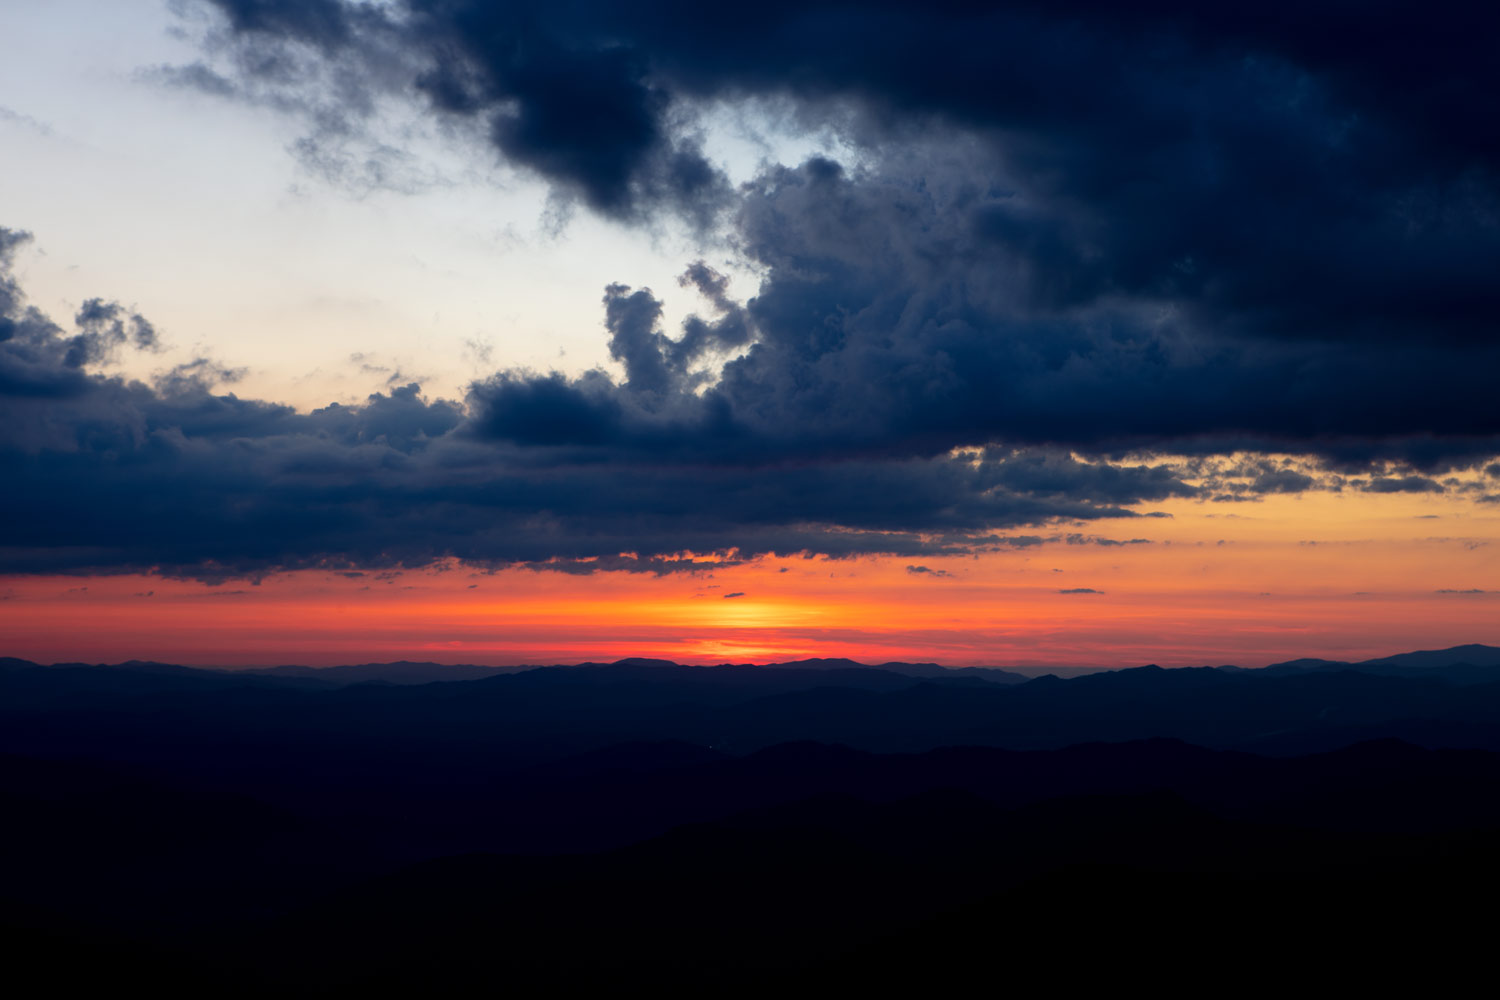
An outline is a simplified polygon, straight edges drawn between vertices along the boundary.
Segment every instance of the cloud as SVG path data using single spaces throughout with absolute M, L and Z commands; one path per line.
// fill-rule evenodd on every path
M 939 569 L 935 570 L 924 565 L 906 565 L 905 570 L 908 574 L 917 575 L 929 575 L 935 577 L 949 577 L 952 575 L 948 571 Z
M 1438 594 L 1465 595 L 1476 595 L 1489 593 L 1489 591 L 1476 588 L 1468 589 L 1440 589 L 1434 592 Z
M 432 4 L 213 0 L 222 22 L 205 44 L 215 77 L 338 138 L 376 126 L 384 101 L 405 101 L 551 184 L 556 195 L 625 222 L 651 225 L 661 212 L 695 219 L 763 278 L 758 291 L 740 304 L 702 263 L 685 274 L 714 307 L 675 333 L 661 329 L 659 299 L 622 281 L 605 292 L 611 352 L 628 370 L 624 386 L 499 376 L 481 397 L 499 434 L 597 440 L 640 411 L 736 439 L 732 447 L 921 456 L 982 444 L 1117 457 L 1129 452 L 1309 454 L 1355 474 L 1390 462 L 1429 474 L 1488 460 L 1500 450 L 1500 412 L 1484 406 L 1500 356 L 1492 325 L 1500 300 L 1489 264 L 1500 252 L 1500 132 L 1487 105 L 1500 74 L 1477 41 L 1498 27 L 1494 13 L 1449 3 L 1419 19 L 1389 7 L 1363 12 L 1358 48 L 1324 29 L 1343 9 L 1316 2 L 1295 17 L 1270 19 L 1170 2 L 1128 14 L 1085 1 L 988 9 L 897 2 L 867 9 L 823 2 L 762 7 L 754 18 L 697 11 L 688 19 L 676 3 Z M 781 129 L 836 132 L 850 159 L 770 164 L 736 191 L 701 151 L 714 107 L 753 101 L 782 108 Z M 1313 489 L 1309 470 L 1268 469 L 1223 500 Z M 558 425 L 504 419 L 507 405 L 556 411 Z M 691 370 L 718 352 L 747 349 L 720 371 Z M 1047 474 L 1013 461 L 1005 475 Z M 1447 52 L 1440 67 L 1411 53 Z
M 609 337 L 627 365 L 623 383 L 597 370 L 575 378 L 505 371 L 473 384 L 465 400 L 429 399 L 417 384 L 395 385 L 355 406 L 333 404 L 308 413 L 214 389 L 235 374 L 204 359 L 163 373 L 150 382 L 125 380 L 69 358 L 76 337 L 93 334 L 119 348 L 149 349 L 156 341 L 148 323 L 116 305 L 90 301 L 68 332 L 26 303 L 9 270 L 0 272 L 0 419 L 0 473 L 23 487 L 0 495 L 0 567 L 11 572 L 149 571 L 219 580 L 303 567 L 345 570 L 433 565 L 450 559 L 568 573 L 620 570 L 658 574 L 705 571 L 768 555 L 962 555 L 1056 543 L 1109 546 L 1148 544 L 1079 531 L 1016 533 L 1015 528 L 1135 516 L 1140 504 L 1202 494 L 1180 463 L 1111 460 L 1052 447 L 993 444 L 951 448 L 979 431 L 879 428 L 881 402 L 866 380 L 840 372 L 847 349 L 788 361 L 808 346 L 765 334 L 711 387 L 695 385 L 650 293 L 611 286 L 604 299 Z M 855 351 L 866 359 L 894 348 L 890 337 Z M 880 382 L 887 401 L 909 390 L 899 379 Z M 689 278 L 722 295 L 713 273 L 699 270 Z M 919 426 L 926 410 L 914 400 L 904 412 Z M 5 231 L 0 239 L 12 255 L 23 237 Z M 931 355 L 903 347 L 914 366 Z M 801 391 L 770 385 L 796 377 Z
M 1249 486 L 1250 491 L 1259 494 L 1288 493 L 1300 493 L 1312 488 L 1317 481 L 1311 476 L 1291 469 L 1277 469 L 1261 472 Z
M 429 399 L 415 383 L 308 413 L 219 390 L 211 363 L 144 383 L 103 372 L 113 351 L 151 349 L 155 329 L 125 306 L 90 300 L 67 330 L 25 303 L 9 269 L 0 276 L 0 473 L 25 487 L 0 496 L 0 569 L 152 569 L 209 577 L 301 566 L 395 567 L 457 559 L 566 572 L 693 572 L 770 553 L 925 558 L 1041 544 L 1068 528 L 1173 499 L 1247 500 L 1343 485 L 1373 493 L 1442 491 L 1437 475 L 1492 463 L 1500 453 L 1500 411 L 1492 406 L 1500 297 L 1500 125 L 1489 107 L 1500 70 L 1485 50 L 1495 15 L 1477 5 L 1441 4 L 1414 18 L 1391 6 L 1361 12 L 1361 45 L 1325 28 L 1341 10 L 1318 2 L 1271 20 L 1238 5 L 1157 4 L 1127 12 L 1103 5 L 769 4 L 752 16 L 647 0 L 641 4 L 218 0 L 200 61 L 158 77 L 295 116 L 307 128 L 296 154 L 323 174 L 400 187 L 424 168 L 379 131 L 394 105 L 550 185 L 554 199 L 635 226 L 682 218 L 759 281 L 742 301 L 706 263 L 687 262 L 681 281 L 701 293 L 703 309 L 670 330 L 659 297 L 621 267 L 602 295 L 608 349 L 626 376 L 500 370 L 475 381 L 462 400 Z M 744 102 L 779 107 L 784 131 L 835 134 L 843 153 L 764 165 L 736 188 L 706 152 L 713 109 Z
M 50 125 L 33 117 L 4 106 L 0 104 L 0 123 L 6 123 L 20 126 L 38 135 L 48 137 L 53 135 L 54 131 Z
M 0 495 L 0 566 L 11 572 L 154 571 L 217 580 L 307 566 L 347 571 L 437 564 L 456 558 L 487 566 L 519 565 L 556 572 L 698 572 L 766 555 L 948 555 L 1040 544 L 1042 536 L 1006 534 L 1010 526 L 1133 516 L 1129 504 L 1193 490 L 1158 465 L 1110 466 L 1026 450 L 987 449 L 975 454 L 887 454 L 805 447 L 788 431 L 740 426 L 681 386 L 617 384 L 600 372 L 578 379 L 507 372 L 475 384 L 467 401 L 429 399 L 415 383 L 372 394 L 360 405 L 334 404 L 309 412 L 214 390 L 215 379 L 232 374 L 206 360 L 168 370 L 150 382 L 127 380 L 70 360 L 71 334 L 25 303 L 9 271 L 0 271 L 6 336 L 0 354 L 0 474 L 21 487 Z M 96 302 L 76 320 L 136 349 L 155 343 L 124 310 Z M 612 336 L 638 335 L 655 325 L 653 300 L 639 300 L 614 318 Z M 12 251 L 23 239 L 6 231 L 1 237 Z M 617 289 L 607 302 L 629 302 Z
M 729 194 L 727 179 L 702 153 L 694 133 L 674 126 L 673 94 L 660 85 L 640 48 L 599 37 L 579 38 L 545 6 L 526 4 L 461 4 L 445 8 L 421 4 L 310 3 L 305 5 L 257 0 L 215 0 L 224 23 L 205 38 L 206 62 L 156 69 L 157 78 L 206 93 L 275 108 L 304 121 L 306 132 L 292 147 L 305 164 L 335 183 L 351 183 L 358 188 L 420 186 L 419 173 L 379 133 L 392 96 L 419 104 L 422 117 L 439 116 L 448 133 L 462 132 L 512 165 L 545 178 L 560 195 L 618 219 L 641 219 L 646 212 L 666 208 L 705 226 Z
M 1068 545 L 1094 545 L 1112 547 L 1151 544 L 1151 539 L 1135 538 L 1121 540 L 1095 536 L 1090 536 L 1079 533 L 1069 533 L 1063 539 Z
M 1463 467 L 1500 449 L 1500 417 L 1469 402 L 1486 394 L 1497 347 L 1419 339 L 1373 351 L 1336 339 L 1221 334 L 1238 320 L 1118 299 L 1052 308 L 1037 305 L 1021 277 L 1016 250 L 976 243 L 962 213 L 985 196 L 982 163 L 919 162 L 923 176 L 867 170 L 857 175 L 818 159 L 796 168 L 773 167 L 746 188 L 736 222 L 740 250 L 763 277 L 757 293 L 734 314 L 736 344 L 749 339 L 749 351 L 725 363 L 711 386 L 686 377 L 682 357 L 693 355 L 703 321 L 693 318 L 677 336 L 662 328 L 660 302 L 646 291 L 612 285 L 606 297 L 611 352 L 627 367 L 622 387 L 591 374 L 572 380 L 504 375 L 476 393 L 494 433 L 524 442 L 536 420 L 507 420 L 504 410 L 532 393 L 568 410 L 547 425 L 583 444 L 651 439 L 664 448 L 722 448 L 814 456 L 878 454 L 893 458 L 936 455 L 959 447 L 990 446 L 1013 457 L 995 469 L 1000 484 L 1034 494 L 1065 496 L 1119 479 L 1137 496 L 1144 475 L 1158 477 L 1157 499 L 1194 493 L 1164 466 L 1145 472 L 1110 463 L 1078 463 L 1067 454 L 1116 458 L 1130 452 L 1224 453 L 1250 450 L 1315 455 L 1338 469 L 1364 470 L 1374 465 L 1429 469 Z M 1297 492 L 1322 485 L 1308 470 L 1265 467 L 1243 490 L 1252 495 Z M 1392 488 L 1383 475 L 1367 489 Z
M 1059 594 L 1077 595 L 1090 594 L 1101 594 L 1104 592 L 1091 588 L 1070 588 L 1057 590 Z
M 1485 115 L 1497 74 L 1481 41 L 1495 29 L 1494 12 L 1472 4 L 1441 2 L 1418 18 L 1396 5 L 1362 12 L 1360 46 L 1328 28 L 1344 10 L 1328 0 L 1303 5 L 1293 16 L 1266 18 L 1237 3 L 1213 10 L 1174 1 L 1126 10 L 1084 1 L 993 7 L 895 2 L 860 9 L 827 1 L 761 5 L 752 19 L 735 9 L 691 11 L 670 0 L 620 5 L 593 0 L 368 4 L 327 0 L 304 4 L 249 0 L 213 0 L 224 21 L 213 50 L 239 77 L 303 97 L 316 86 L 323 104 L 345 105 L 368 117 L 373 93 L 401 92 L 477 131 L 494 150 L 609 210 L 673 185 L 689 194 L 706 164 L 691 158 L 697 106 L 749 96 L 789 100 L 806 127 L 836 121 L 870 144 L 907 129 L 940 126 L 1009 141 L 1013 157 L 1091 202 L 1109 200 L 1116 213 L 1154 211 L 1158 223 L 1129 235 L 1122 227 L 1069 217 L 1072 232 L 1036 233 L 1037 246 L 1080 258 L 1068 235 L 1131 241 L 1143 254 L 1133 267 L 1081 258 L 1074 274 L 1051 283 L 1054 294 L 1162 281 L 1164 261 L 1177 281 L 1245 298 L 1262 289 L 1256 281 L 1218 282 L 1217 263 L 1248 261 L 1294 281 L 1293 298 L 1336 265 L 1322 251 L 1372 220 L 1362 211 L 1364 194 L 1422 178 L 1429 198 L 1464 197 L 1439 182 L 1497 154 L 1496 128 Z M 1277 226 L 1254 223 L 1271 223 L 1309 211 L 1339 225 L 1297 245 L 1277 241 Z M 1438 290 L 1462 261 L 1444 256 L 1409 278 Z M 1385 296 L 1403 298 L 1375 285 L 1359 289 L 1372 316 Z M 1437 204 L 1394 205 L 1421 227 Z M 1444 313 L 1476 306 L 1442 296 Z M 1213 236 L 1227 210 L 1237 227 Z M 1346 198 L 1327 197 L 1339 182 L 1349 186 Z M 1360 157 L 1383 152 L 1378 168 Z
M 739 598 L 745 596 L 745 592 L 733 592 L 722 595 L 724 599 L 728 599 Z
M 1360 485 L 1361 490 L 1374 493 L 1423 492 L 1435 492 L 1440 493 L 1444 491 L 1442 484 L 1428 477 L 1411 475 L 1400 477 L 1376 477 Z

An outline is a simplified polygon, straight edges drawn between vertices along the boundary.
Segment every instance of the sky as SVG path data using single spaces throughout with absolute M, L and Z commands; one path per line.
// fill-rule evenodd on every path
M 1259 665 L 1302 655 L 1350 659 L 1500 639 L 1500 121 L 1492 114 L 1494 14 L 1471 4 L 903 3 L 774 3 L 711 10 L 678 2 L 351 0 L 15 0 L 0 18 L 0 654 L 50 661 L 149 659 L 222 666 L 405 659 L 520 664 L 654 655 L 694 663 L 836 656 L 998 666 Z

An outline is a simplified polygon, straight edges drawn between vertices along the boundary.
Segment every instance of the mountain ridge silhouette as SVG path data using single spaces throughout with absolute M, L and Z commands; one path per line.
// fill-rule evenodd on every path
M 223 672 L 138 661 L 109 666 L 0 660 L 0 946 L 17 968 L 67 973 L 108 989 L 112 969 L 184 991 L 389 990 L 602 988 L 625 981 L 673 994 L 763 992 L 787 981 L 877 991 L 895 982 L 993 974 L 995 940 L 1071 969 L 1077 956 L 1036 926 L 1096 912 L 1127 923 L 1082 951 L 1148 973 L 1145 956 L 1161 952 L 1147 918 L 1224 963 L 1247 955 L 1205 931 L 1216 924 L 1243 936 L 1286 919 L 1310 933 L 1320 912 L 1359 932 L 1341 946 L 1389 949 L 1469 939 L 1455 916 L 1432 916 L 1418 929 L 1368 916 L 1383 898 L 1456 916 L 1477 886 L 1500 887 L 1500 669 L 1473 662 L 1493 647 L 1465 646 L 1353 664 L 1301 660 L 1264 669 L 1142 667 L 1017 682 L 922 665 L 908 673 L 834 659 L 701 668 L 639 658 L 403 683 L 368 675 L 349 684 L 296 673 Z M 1256 952 L 1258 966 L 1288 976 L 1317 954 L 1287 942 Z M 428 664 L 399 663 L 409 679 L 426 677 Z M 988 936 L 956 931 L 967 918 Z

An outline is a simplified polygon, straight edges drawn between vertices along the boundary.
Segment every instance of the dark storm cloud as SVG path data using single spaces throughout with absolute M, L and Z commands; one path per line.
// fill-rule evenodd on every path
M 478 130 L 500 155 L 609 216 L 639 220 L 662 208 L 724 221 L 730 241 L 765 279 L 753 299 L 736 304 L 711 274 L 688 272 L 715 308 L 669 338 L 648 292 L 611 288 L 611 353 L 626 365 L 628 390 L 683 423 L 740 435 L 739 449 L 796 436 L 802 450 L 922 455 L 994 441 L 1118 454 L 1133 449 L 1205 454 L 1237 450 L 1313 453 L 1352 473 L 1392 460 L 1432 472 L 1471 464 L 1500 450 L 1500 413 L 1487 406 L 1500 311 L 1500 126 L 1489 108 L 1500 74 L 1482 39 L 1493 37 L 1497 16 L 1480 5 L 1190 4 L 1008 3 L 763 4 L 750 16 L 667 0 L 637 4 L 426 2 L 289 4 L 220 0 L 238 76 L 345 128 L 368 112 L 371 92 L 407 94 Z M 770 168 L 737 193 L 697 151 L 706 106 L 750 98 L 777 103 L 789 128 L 835 127 L 867 164 L 857 171 L 824 159 Z M 562 425 L 596 441 L 635 405 L 599 387 L 501 379 L 494 404 L 522 408 L 521 423 L 491 417 L 500 436 L 526 441 L 532 406 L 576 404 Z M 753 344 L 701 401 L 685 396 L 696 359 Z M 1266 477 L 1252 493 L 1295 491 L 1301 482 L 1285 472 Z
M 767 174 L 747 194 L 741 218 L 740 239 L 768 275 L 748 309 L 760 337 L 748 356 L 727 366 L 720 390 L 758 414 L 795 413 L 799 420 L 897 442 L 998 440 L 1110 451 L 1133 449 L 1313 451 L 1347 463 L 1397 457 L 1436 467 L 1494 453 L 1500 414 L 1480 405 L 1500 354 L 1496 343 L 1433 342 L 1430 322 L 1411 329 L 1410 343 L 1345 344 L 1340 337 L 1271 335 L 1247 337 L 1237 313 L 1210 314 L 1199 301 L 1092 301 L 1057 310 L 1028 304 L 1034 258 L 1019 250 L 988 251 L 965 242 L 963 208 L 987 197 L 966 164 L 928 160 L 919 185 L 903 170 L 850 177 L 817 164 Z
M 216 4 L 228 17 L 235 30 L 278 34 L 327 47 L 344 42 L 350 34 L 349 16 L 352 8 L 339 0 L 227 0 Z
M 732 319 L 750 331 L 750 350 L 724 366 L 718 383 L 695 395 L 679 361 L 698 321 L 671 338 L 660 325 L 661 306 L 647 291 L 612 287 L 608 297 L 612 353 L 626 365 L 628 393 L 589 375 L 577 380 L 501 378 L 476 396 L 491 411 L 485 425 L 494 435 L 524 442 L 532 435 L 531 394 L 557 417 L 557 438 L 573 427 L 579 444 L 629 440 L 681 448 L 695 440 L 740 453 L 925 455 L 993 441 L 1105 454 L 1150 450 L 1202 453 L 1249 450 L 1313 453 L 1354 472 L 1392 460 L 1436 471 L 1488 457 L 1500 446 L 1494 409 L 1474 404 L 1487 396 L 1500 348 L 1415 341 L 1372 349 L 1323 340 L 1262 339 L 1222 336 L 1164 308 L 1126 303 L 1058 314 L 1017 305 L 1016 278 L 991 255 L 965 252 L 960 207 L 983 195 L 960 164 L 929 163 L 925 184 L 870 172 L 857 177 L 816 160 L 800 168 L 774 168 L 744 192 L 737 228 L 743 251 L 765 276 L 757 292 Z M 1116 476 L 1110 467 L 1049 466 L 1038 460 L 1010 462 L 1002 473 L 1008 485 L 1062 494 L 1080 486 L 1066 476 Z M 1305 472 L 1267 468 L 1252 487 L 1254 493 L 1298 491 L 1314 485 Z
M 395 90 L 420 96 L 427 106 L 475 131 L 508 162 L 543 175 L 563 194 L 611 217 L 640 219 L 646 211 L 666 206 L 705 226 L 730 194 L 724 175 L 701 154 L 695 136 L 672 126 L 672 92 L 654 81 L 647 56 L 638 46 L 605 36 L 579 37 L 564 15 L 539 4 L 444 4 L 286 3 L 255 0 L 214 0 L 227 22 L 235 79 L 228 81 L 237 96 L 301 111 L 313 127 L 298 149 L 305 162 L 327 161 L 341 172 L 340 146 L 352 125 L 375 114 L 374 95 Z M 200 63 L 188 68 L 165 68 L 165 78 L 222 94 L 224 75 Z
M 1033 544 L 1031 537 L 994 534 L 1004 526 L 1135 516 L 1126 505 L 1194 492 L 1192 487 L 1155 465 L 1108 466 L 1063 455 L 1004 449 L 940 456 L 787 451 L 776 436 L 747 443 L 752 431 L 711 418 L 721 404 L 702 406 L 675 366 L 637 368 L 628 353 L 641 343 L 665 358 L 654 300 L 613 287 L 606 295 L 607 323 L 632 375 L 621 385 L 600 372 L 575 380 L 506 374 L 476 385 L 466 403 L 427 399 L 414 383 L 374 394 L 357 407 L 335 404 L 306 413 L 214 389 L 235 374 L 206 359 L 179 366 L 148 382 L 125 379 L 69 357 L 77 338 L 93 332 L 136 350 L 154 348 L 157 338 L 121 308 L 92 300 L 77 314 L 72 333 L 25 304 L 7 266 L 0 269 L 5 338 L 0 347 L 0 473 L 13 488 L 0 493 L 0 569 L 7 571 L 160 571 L 214 580 L 307 566 L 340 570 L 425 565 L 448 558 L 574 573 L 614 570 L 659 573 L 705 570 L 764 555 L 962 554 Z M 7 264 L 24 237 L 0 229 Z
M 212 390 L 212 365 L 137 384 L 96 371 L 111 351 L 151 346 L 150 326 L 115 305 L 87 304 L 68 332 L 25 305 L 8 273 L 0 277 L 0 460 L 14 489 L 0 499 L 8 568 L 149 567 L 208 576 L 296 566 L 416 565 L 449 556 L 569 572 L 692 570 L 772 553 L 943 555 L 1042 543 L 1062 535 L 995 535 L 1011 528 L 1124 515 L 1140 504 L 1190 496 L 1239 501 L 1348 483 L 1369 492 L 1443 490 L 1438 474 L 1481 466 L 1500 453 L 1500 409 L 1489 405 L 1500 360 L 1500 121 L 1490 109 L 1500 72 L 1489 51 L 1496 15 L 1480 5 L 1185 4 L 774 3 L 744 11 L 663 0 L 635 4 L 216 0 L 224 18 L 201 63 L 163 76 L 298 115 L 309 127 L 297 155 L 332 178 L 347 170 L 348 150 L 393 95 L 438 111 L 445 127 L 550 182 L 557 197 L 635 225 L 675 214 L 731 250 L 759 284 L 743 301 L 704 263 L 682 275 L 706 306 L 674 327 L 624 261 L 603 299 L 609 352 L 625 375 L 500 372 L 475 383 L 462 403 L 425 399 L 414 384 L 309 414 Z M 780 109 L 786 129 L 834 129 L 852 156 L 767 165 L 737 190 L 703 154 L 708 109 L 749 99 Z M 402 151 L 370 144 L 361 184 L 411 172 Z M 1192 475 L 1193 464 L 1244 452 L 1263 457 L 1223 473 Z

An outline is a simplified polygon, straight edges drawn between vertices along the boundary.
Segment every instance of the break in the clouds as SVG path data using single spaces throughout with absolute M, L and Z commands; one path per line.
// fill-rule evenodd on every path
M 1170 496 L 1236 501 L 1319 488 L 1429 493 L 1500 454 L 1500 411 L 1489 405 L 1500 364 L 1500 128 L 1488 105 L 1500 82 L 1486 43 L 1497 26 L 1479 5 L 1300 6 L 1157 4 L 766 4 L 745 12 L 680 4 L 217 1 L 201 61 L 157 76 L 229 99 L 253 100 L 303 122 L 299 156 L 327 166 L 356 146 L 374 178 L 404 154 L 381 130 L 391 103 L 433 114 L 448 136 L 548 182 L 556 200 L 634 226 L 680 220 L 759 283 L 740 298 L 713 266 L 684 260 L 683 283 L 701 294 L 702 309 L 672 330 L 656 293 L 634 285 L 628 259 L 599 297 L 613 373 L 494 372 L 453 401 L 427 399 L 416 385 L 308 413 L 215 390 L 210 366 L 139 384 L 105 374 L 109 352 L 152 347 L 156 331 L 118 305 L 88 303 L 68 330 L 25 306 L 12 278 L 4 287 L 4 463 L 27 487 L 5 496 L 8 569 L 149 568 L 211 576 L 311 565 L 412 565 L 449 557 L 577 571 L 623 567 L 668 571 L 773 553 L 934 555 L 1009 545 L 1009 528 L 1130 515 Z M 739 105 L 775 110 L 782 131 L 835 131 L 847 153 L 762 164 L 740 185 L 709 152 L 717 111 Z

